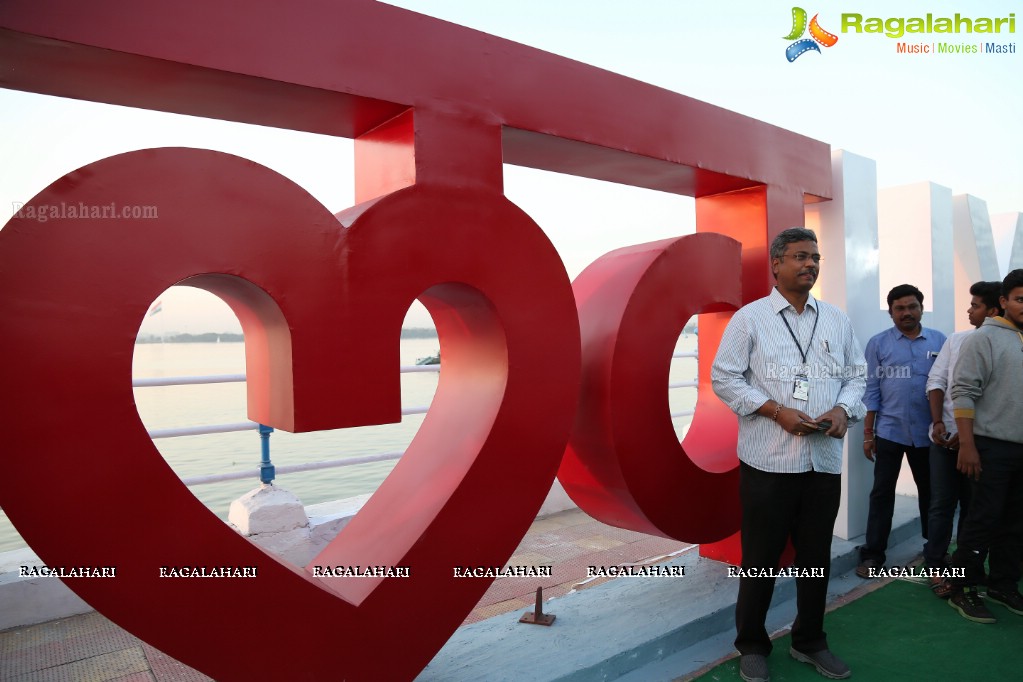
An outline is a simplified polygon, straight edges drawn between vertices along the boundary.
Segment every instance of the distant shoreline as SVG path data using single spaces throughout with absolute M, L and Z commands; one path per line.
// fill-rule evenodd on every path
M 173 333 L 162 335 L 147 334 L 136 338 L 136 344 L 181 343 L 240 343 L 245 341 L 242 333 L 222 333 L 208 332 L 199 334 L 181 333 Z M 437 338 L 437 333 L 435 329 L 427 328 L 402 328 L 401 333 L 401 339 L 414 339 Z

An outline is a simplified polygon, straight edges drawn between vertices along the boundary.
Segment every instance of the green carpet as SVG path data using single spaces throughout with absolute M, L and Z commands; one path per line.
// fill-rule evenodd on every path
M 994 602 L 985 602 L 998 622 L 994 624 L 977 624 L 964 619 L 943 600 L 936 598 L 925 584 L 897 580 L 826 615 L 825 624 L 830 648 L 848 664 L 852 671 L 851 679 L 884 682 L 891 680 L 932 682 L 936 680 L 979 681 L 1023 680 L 1019 656 L 1023 647 L 1023 618 Z M 824 680 L 812 665 L 796 662 L 789 654 L 791 638 L 787 635 L 774 641 L 774 649 L 768 660 L 772 682 Z M 703 681 L 741 680 L 736 657 L 695 679 Z

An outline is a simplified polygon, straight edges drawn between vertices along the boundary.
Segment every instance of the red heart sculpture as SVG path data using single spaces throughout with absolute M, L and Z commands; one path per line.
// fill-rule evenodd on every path
M 554 477 L 571 425 L 579 384 L 579 332 L 570 284 L 557 253 L 535 223 L 497 192 L 438 186 L 412 186 L 338 216 L 347 228 L 298 186 L 262 166 L 227 154 L 187 149 L 155 149 L 120 155 L 81 168 L 49 186 L 22 211 L 0 231 L 0 355 L 5 383 L 0 399 L 4 438 L 0 503 L 24 537 L 49 566 L 116 566 L 114 579 L 65 579 L 67 584 L 94 607 L 145 641 L 217 679 L 282 679 L 280 668 L 252 648 L 254 635 L 287 653 L 288 679 L 411 679 L 424 667 L 482 596 L 491 580 L 454 578 L 454 566 L 504 564 L 532 521 Z M 228 528 L 191 495 L 153 446 L 136 412 L 131 385 L 132 345 L 150 302 L 173 283 L 202 287 L 228 300 L 245 331 L 250 419 L 288 430 L 304 431 L 400 420 L 398 336 L 407 308 L 417 296 L 434 315 L 444 353 L 444 366 L 434 403 L 409 451 L 357 517 L 305 570 L 282 564 Z M 312 578 L 312 565 L 409 566 L 409 578 Z M 164 566 L 257 566 L 257 578 L 159 578 Z M 117 216 L 136 206 L 156 206 L 158 218 L 70 218 L 108 205 Z

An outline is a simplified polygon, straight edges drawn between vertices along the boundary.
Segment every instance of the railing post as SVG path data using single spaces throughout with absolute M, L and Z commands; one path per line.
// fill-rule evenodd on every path
M 274 429 L 259 423 L 258 429 L 261 441 L 260 481 L 266 485 L 271 485 L 275 477 L 275 468 L 270 459 L 269 438 Z

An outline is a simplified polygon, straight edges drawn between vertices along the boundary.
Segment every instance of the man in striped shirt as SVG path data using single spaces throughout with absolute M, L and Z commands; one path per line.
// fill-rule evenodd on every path
M 773 573 L 790 535 L 795 549 L 795 565 L 801 569 L 822 569 L 823 577 L 797 577 L 798 614 L 792 629 L 792 657 L 815 666 L 824 676 L 839 680 L 850 675 L 849 667 L 829 650 L 823 626 L 834 524 L 841 496 L 842 441 L 850 422 L 863 418 L 866 362 L 847 315 L 835 307 L 817 300 L 809 293 L 818 278 L 821 257 L 813 230 L 793 227 L 780 233 L 769 249 L 776 285 L 769 295 L 745 306 L 733 316 L 724 333 L 711 371 L 715 394 L 737 414 L 739 422 L 740 496 L 742 507 L 742 573 Z M 769 680 L 766 658 L 773 648 L 764 624 L 774 590 L 774 578 L 741 577 L 736 609 L 737 637 L 734 644 L 740 653 L 740 675 L 748 682 Z

